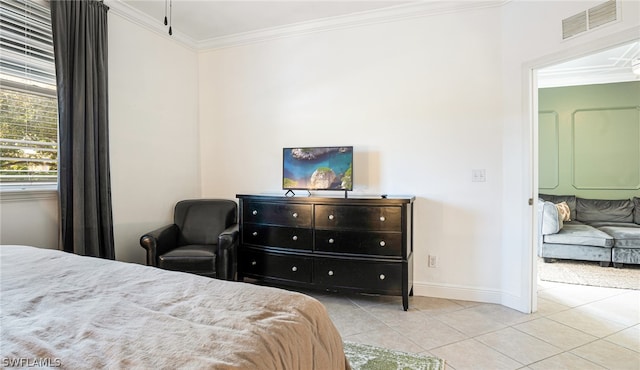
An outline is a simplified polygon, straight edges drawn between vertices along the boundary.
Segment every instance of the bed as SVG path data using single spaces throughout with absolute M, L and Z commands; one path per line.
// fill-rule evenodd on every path
M 58 251 L 25 246 L 0 246 L 0 367 L 6 367 L 22 361 L 21 366 L 40 365 L 73 369 L 93 368 L 162 369 L 192 368 L 229 369 L 348 369 L 341 338 L 322 304 L 315 299 L 299 293 L 245 283 L 225 281 L 129 263 L 80 256 Z

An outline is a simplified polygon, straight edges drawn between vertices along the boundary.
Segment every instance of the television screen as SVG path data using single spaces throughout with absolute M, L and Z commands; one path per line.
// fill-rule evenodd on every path
M 353 147 L 349 146 L 345 147 L 322 147 L 288 148 L 283 148 L 283 189 L 320 190 L 353 190 Z

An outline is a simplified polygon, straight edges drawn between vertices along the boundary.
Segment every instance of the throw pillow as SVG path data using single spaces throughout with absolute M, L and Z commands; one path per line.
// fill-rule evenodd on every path
M 555 204 L 556 208 L 557 207 L 559 213 L 562 217 L 562 221 L 571 221 L 570 218 L 570 213 L 571 213 L 570 209 L 568 205 L 565 201 Z

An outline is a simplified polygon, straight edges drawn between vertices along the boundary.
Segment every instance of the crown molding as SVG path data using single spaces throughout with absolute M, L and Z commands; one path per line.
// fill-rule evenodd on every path
M 475 9 L 500 6 L 512 0 L 502 0 L 498 1 L 438 1 L 420 2 L 405 4 L 379 9 L 297 23 L 277 27 L 267 28 L 255 31 L 204 40 L 197 43 L 197 49 L 202 50 L 212 50 L 249 44 L 281 38 L 296 36 L 306 34 L 361 26 L 435 15 L 465 11 Z
M 202 40 L 196 40 L 175 30 L 173 36 L 168 35 L 166 27 L 157 19 L 151 17 L 119 0 L 105 0 L 104 2 L 117 14 L 140 26 L 160 34 L 165 37 L 181 43 L 188 48 L 198 51 L 206 51 L 250 44 L 299 35 L 394 21 L 492 7 L 500 7 L 512 0 L 454 1 L 442 1 L 438 0 L 414 2 L 385 8 L 302 22 L 281 26 Z

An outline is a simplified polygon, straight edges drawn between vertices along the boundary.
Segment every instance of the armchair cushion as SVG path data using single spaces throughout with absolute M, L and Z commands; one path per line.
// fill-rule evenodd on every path
M 237 206 L 235 202 L 230 200 L 218 200 L 199 199 L 195 200 L 188 200 L 177 202 L 175 210 L 174 221 L 180 230 L 179 241 L 180 245 L 193 244 L 217 244 L 219 235 L 228 227 L 237 222 L 236 213 Z
M 213 245 L 186 245 L 171 250 L 159 256 L 159 260 L 158 267 L 169 270 L 188 272 L 215 277 L 216 267 L 216 251 Z

